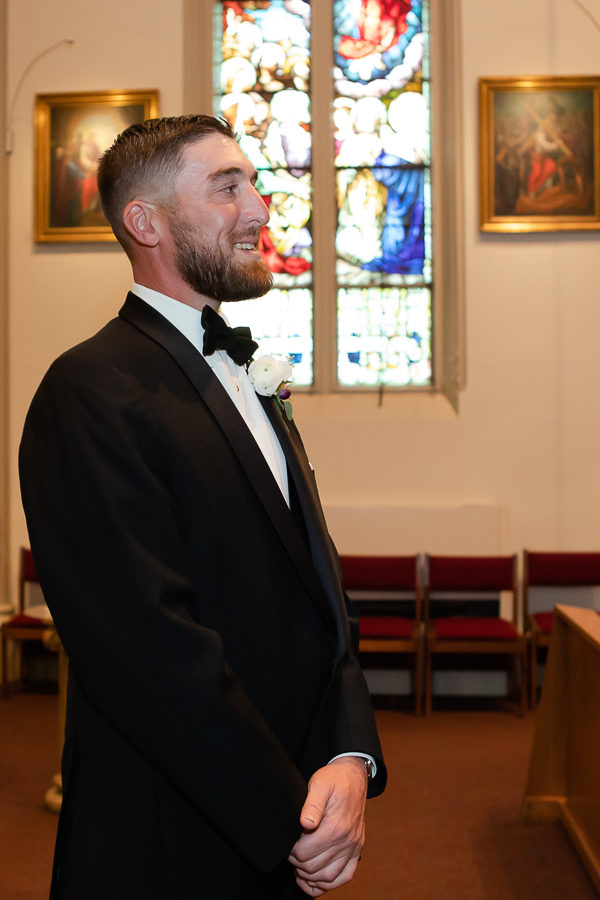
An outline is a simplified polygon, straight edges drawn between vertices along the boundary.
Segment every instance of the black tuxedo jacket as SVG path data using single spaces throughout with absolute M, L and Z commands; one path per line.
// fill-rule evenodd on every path
M 325 527 L 314 478 L 294 425 L 286 422 L 271 399 L 264 402 L 285 454 L 291 485 L 302 515 L 293 516 L 248 428 L 204 359 L 171 324 L 131 293 L 119 314 L 94 337 L 61 356 L 46 374 L 28 412 L 20 452 L 22 494 L 33 552 L 42 587 L 71 664 L 63 771 L 63 800 L 56 847 L 52 897 L 58 900 L 185 900 L 282 896 L 277 885 L 289 877 L 288 852 L 299 835 L 298 819 L 310 774 L 340 752 L 360 751 L 374 755 L 380 768 L 370 793 L 383 791 L 385 772 L 366 686 L 356 661 L 336 553 Z

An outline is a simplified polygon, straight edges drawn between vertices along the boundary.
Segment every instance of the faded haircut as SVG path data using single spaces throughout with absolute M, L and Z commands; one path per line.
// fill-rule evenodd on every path
M 168 206 L 172 203 L 173 183 L 182 166 L 182 155 L 186 146 L 215 132 L 235 140 L 235 135 L 227 120 L 206 115 L 186 115 L 151 119 L 131 126 L 117 136 L 113 144 L 100 159 L 97 176 L 99 192 L 103 210 L 118 240 L 127 252 L 130 240 L 122 221 L 123 211 L 128 203 L 136 197 Z

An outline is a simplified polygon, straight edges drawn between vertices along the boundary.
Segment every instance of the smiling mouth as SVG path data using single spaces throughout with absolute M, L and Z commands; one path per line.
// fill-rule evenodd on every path
M 258 248 L 261 232 L 259 229 L 254 229 L 244 232 L 240 232 L 236 235 L 232 235 L 233 241 L 233 248 L 236 250 L 240 250 L 246 252 L 252 251 L 259 252 Z

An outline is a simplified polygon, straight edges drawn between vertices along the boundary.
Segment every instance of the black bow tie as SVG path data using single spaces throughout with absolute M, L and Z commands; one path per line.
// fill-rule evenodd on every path
M 258 347 L 257 343 L 252 339 L 250 328 L 243 326 L 230 328 L 212 307 L 205 305 L 202 310 L 201 323 L 204 329 L 203 352 L 205 356 L 210 355 L 219 349 L 224 349 L 237 365 L 243 365 L 249 361 Z

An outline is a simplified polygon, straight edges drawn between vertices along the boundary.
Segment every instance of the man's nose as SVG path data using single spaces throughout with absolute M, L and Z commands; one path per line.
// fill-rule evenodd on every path
M 255 186 L 252 186 L 247 209 L 247 215 L 248 221 L 256 222 L 261 227 L 265 225 L 269 222 L 270 216 L 268 208 L 263 198 Z

